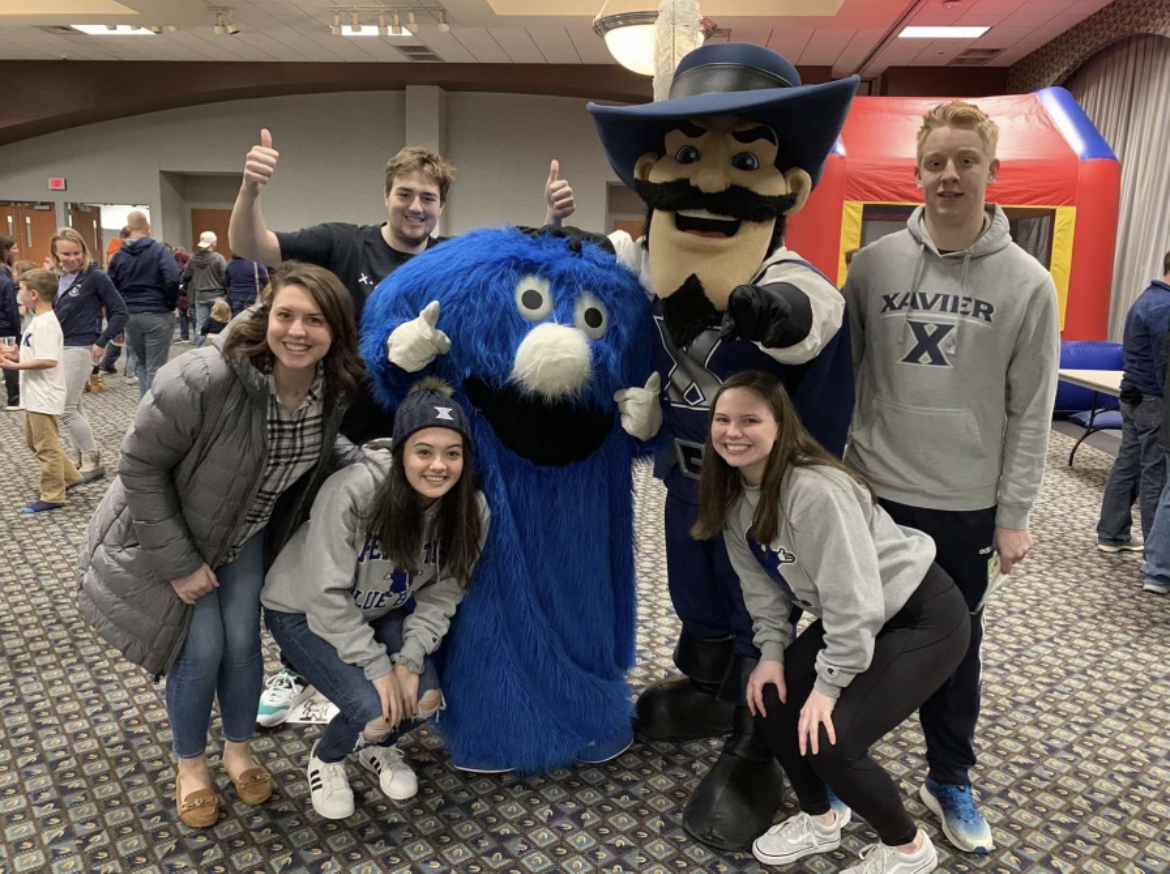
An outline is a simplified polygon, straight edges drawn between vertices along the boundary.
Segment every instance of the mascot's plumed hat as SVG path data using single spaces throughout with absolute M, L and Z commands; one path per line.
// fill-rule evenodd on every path
M 797 69 L 780 55 L 761 47 L 735 43 L 721 43 L 699 47 L 685 56 L 675 70 L 668 99 L 647 104 L 619 107 L 588 104 L 603 147 L 615 172 L 627 186 L 633 188 L 635 161 L 647 152 L 661 152 L 667 127 L 674 121 L 704 116 L 733 115 L 768 125 L 776 132 L 781 144 L 778 160 L 807 171 L 815 184 L 841 130 L 860 79 L 856 76 L 815 85 L 802 85 Z

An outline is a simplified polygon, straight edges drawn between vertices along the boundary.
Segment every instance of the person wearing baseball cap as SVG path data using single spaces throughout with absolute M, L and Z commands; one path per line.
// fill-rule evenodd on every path
M 205 231 L 200 234 L 197 250 L 191 257 L 181 274 L 181 289 L 195 305 L 196 317 L 195 332 L 197 336 L 196 347 L 204 344 L 203 328 L 210 316 L 212 308 L 217 300 L 225 298 L 226 292 L 225 274 L 226 260 L 217 250 L 217 235 L 211 231 Z
M 261 594 L 268 629 L 297 672 L 340 709 L 309 754 L 307 773 L 313 807 L 322 817 L 341 820 L 355 813 L 354 796 L 345 773 L 345 758 L 354 750 L 359 764 L 375 775 L 385 795 L 403 801 L 418 792 L 418 780 L 395 741 L 439 710 L 443 701 L 433 660 L 466 589 L 487 534 L 491 514 L 470 460 L 471 442 L 467 416 L 446 384 L 433 376 L 416 384 L 397 410 L 391 439 L 378 439 L 364 445 L 365 460 L 336 472 L 322 485 L 309 518 L 273 563 Z M 404 609 L 413 598 L 413 613 Z

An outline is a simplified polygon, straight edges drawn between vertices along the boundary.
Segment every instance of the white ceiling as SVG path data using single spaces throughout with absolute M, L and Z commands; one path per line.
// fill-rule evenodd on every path
M 395 45 L 425 46 L 446 63 L 579 64 L 613 63 L 604 43 L 590 30 L 592 15 L 579 11 L 601 6 L 602 0 L 544 0 L 536 7 L 526 0 L 424 0 L 412 3 L 389 0 L 355 0 L 361 6 L 414 7 L 421 27 L 414 38 L 331 36 L 332 0 L 226 0 L 221 5 L 195 0 L 0 0 L 0 58 L 42 60 L 404 62 Z M 1008 66 L 1108 4 L 1111 0 L 965 0 L 948 9 L 938 0 L 702 0 L 702 11 L 720 26 L 719 39 L 763 45 L 802 65 L 832 66 L 836 76 L 857 72 L 871 78 L 890 66 L 943 66 L 970 48 L 1003 49 L 988 66 Z M 918 7 L 905 25 L 963 24 L 991 26 L 991 30 L 978 40 L 891 40 L 860 72 L 858 68 L 908 10 Z M 71 23 L 177 25 L 179 30 L 150 36 L 53 35 L 40 28 Z M 236 36 L 214 35 L 209 8 L 228 7 L 242 32 Z M 657 0 L 612 0 L 607 13 L 632 6 L 654 8 Z M 445 7 L 449 12 L 451 32 L 438 32 L 436 12 Z M 743 15 L 760 7 L 789 14 Z M 543 8 L 539 17 L 513 11 L 527 8 Z M 376 16 L 366 15 L 365 23 L 376 23 Z

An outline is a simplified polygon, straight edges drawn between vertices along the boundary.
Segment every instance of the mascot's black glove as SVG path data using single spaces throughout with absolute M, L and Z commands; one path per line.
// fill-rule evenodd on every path
M 570 226 L 559 227 L 545 226 L 536 228 L 528 227 L 518 227 L 517 229 L 532 238 L 546 235 L 566 239 L 572 252 L 580 254 L 584 243 L 592 243 L 610 254 L 614 254 L 614 247 L 608 237 L 602 234 L 594 233 Z
M 800 342 L 807 337 L 812 325 L 812 309 L 806 294 L 788 283 L 774 283 L 767 285 L 739 285 L 732 291 L 722 321 L 720 335 L 723 340 L 738 338 L 758 343 L 767 348 L 784 348 Z

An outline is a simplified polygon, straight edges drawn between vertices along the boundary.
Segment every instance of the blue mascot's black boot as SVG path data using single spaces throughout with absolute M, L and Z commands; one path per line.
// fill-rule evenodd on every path
M 731 724 L 734 705 L 717 697 L 732 658 L 734 635 L 717 638 L 697 638 L 683 630 L 674 653 L 675 664 L 684 675 L 660 681 L 646 688 L 637 699 L 637 729 L 651 739 L 675 741 L 697 739 L 728 734 L 732 728 Z
M 771 753 L 758 729 L 758 725 L 744 702 L 734 708 L 732 735 L 726 740 L 719 759 L 699 784 L 684 813 L 683 826 L 687 833 L 702 843 L 723 851 L 748 849 L 753 840 L 769 828 L 782 797 L 783 771 Z M 738 697 L 742 702 L 744 685 L 757 660 L 736 656 L 725 690 L 733 683 L 738 683 Z

